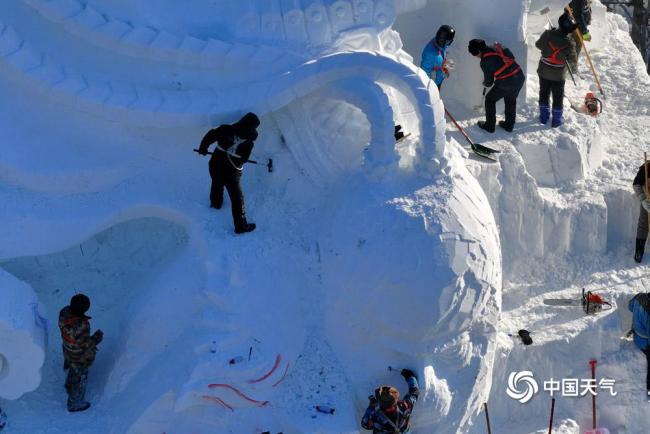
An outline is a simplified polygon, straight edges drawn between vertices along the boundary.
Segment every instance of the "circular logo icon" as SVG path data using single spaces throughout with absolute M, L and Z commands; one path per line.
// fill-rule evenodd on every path
M 531 371 L 523 371 L 519 372 L 513 372 L 509 375 L 506 393 L 510 397 L 524 404 L 530 401 L 539 390 L 539 387 Z

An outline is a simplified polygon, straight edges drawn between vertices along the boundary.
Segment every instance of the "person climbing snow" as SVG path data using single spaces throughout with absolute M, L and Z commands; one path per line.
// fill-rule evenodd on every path
M 628 309 L 633 313 L 632 324 L 632 328 L 634 343 L 645 355 L 647 363 L 646 386 L 646 393 L 649 400 L 650 398 L 650 322 L 650 293 L 639 293 L 632 298 L 628 304 Z
M 552 28 L 543 32 L 535 44 L 537 48 L 541 50 L 541 56 L 537 70 L 540 86 L 539 97 L 540 123 L 547 124 L 551 114 L 551 109 L 549 104 L 551 93 L 553 98 L 552 109 L 552 127 L 559 127 L 563 121 L 563 101 L 567 70 L 577 71 L 577 56 L 575 42 L 571 35 L 578 26 L 570 15 L 564 13 L 558 20 L 559 28 Z
M 644 163 L 639 169 L 633 181 L 633 188 L 636 196 L 640 202 L 639 215 L 637 226 L 636 245 L 634 259 L 638 264 L 642 261 L 649 228 L 648 223 L 648 212 L 650 212 L 650 198 L 646 196 L 645 187 L 647 182 L 646 177 L 646 168 Z M 650 164 L 648 169 L 650 172 Z
M 257 128 L 260 124 L 259 118 L 254 113 L 248 113 L 237 122 L 233 124 L 223 124 L 215 129 L 211 129 L 202 139 L 198 152 L 202 155 L 207 155 L 209 146 L 216 142 L 218 143 L 209 163 L 209 171 L 212 181 L 210 196 L 210 207 L 216 209 L 221 209 L 223 202 L 223 190 L 225 186 L 230 197 L 235 233 L 240 234 L 253 231 L 257 225 L 247 222 L 245 211 L 244 198 L 240 183 L 244 164 L 248 161 L 258 135 Z
M 69 412 L 84 411 L 90 407 L 90 403 L 85 400 L 85 395 L 89 369 L 95 359 L 98 344 L 103 340 L 103 332 L 98 330 L 90 336 L 90 317 L 85 314 L 90 307 L 90 300 L 86 295 L 78 294 L 71 298 L 70 304 L 60 311 L 58 324 L 61 332 L 64 360 L 64 368 L 67 372 L 65 387 L 68 394 L 67 408 Z
M 580 36 L 574 31 L 573 35 L 576 45 L 576 50 L 578 57 L 580 53 L 582 46 L 581 40 L 587 42 L 592 40 L 588 27 L 591 23 L 592 13 L 591 0 L 571 0 L 569 4 L 566 6 L 565 11 L 569 13 L 569 15 L 573 17 L 578 27 Z
M 376 389 L 374 395 L 369 396 L 369 405 L 365 412 L 361 422 L 362 427 L 367 430 L 372 430 L 373 434 L 386 433 L 404 433 L 409 431 L 411 413 L 419 395 L 419 391 L 417 379 L 413 371 L 406 369 L 402 369 L 401 374 L 407 382 L 409 389 L 408 394 L 401 401 L 399 392 L 395 387 L 389 386 L 382 386 Z
M 520 66 L 516 63 L 513 53 L 507 48 L 498 43 L 488 47 L 483 39 L 473 39 L 469 42 L 468 50 L 471 55 L 480 58 L 480 66 L 484 74 L 483 87 L 493 87 L 485 96 L 485 107 L 486 121 L 478 121 L 478 126 L 487 132 L 494 133 L 496 121 L 496 104 L 499 100 L 504 99 L 505 105 L 505 121 L 500 121 L 499 126 L 508 132 L 512 132 L 516 121 L 516 101 L 525 81 L 525 76 Z
M 430 78 L 434 80 L 439 90 L 443 82 L 449 75 L 450 71 L 447 63 L 446 52 L 448 48 L 453 42 L 455 35 L 455 29 L 448 25 L 442 25 L 438 30 L 435 36 L 425 47 L 423 51 L 420 66 Z

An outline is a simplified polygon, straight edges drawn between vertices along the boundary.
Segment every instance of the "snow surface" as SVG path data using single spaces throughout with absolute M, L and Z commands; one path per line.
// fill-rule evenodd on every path
M 192 8 L 175 1 L 21 0 L 0 5 L 0 124 L 3 140 L 0 157 L 2 303 L 0 321 L 0 405 L 9 415 L 9 433 L 175 433 L 220 432 L 356 433 L 369 395 L 378 384 L 395 384 L 405 393 L 403 380 L 386 365 L 416 369 L 423 390 L 413 418 L 413 433 L 485 433 L 482 403 L 488 400 L 493 431 L 516 434 L 547 431 L 549 401 L 542 393 L 524 406 L 504 395 L 510 371 L 533 370 L 537 378 L 589 376 L 588 359 L 597 357 L 599 376 L 616 378 L 619 395 L 599 397 L 599 422 L 613 433 L 647 433 L 650 410 L 644 397 L 645 357 L 632 345 L 620 343 L 619 337 L 630 325 L 624 310 L 631 295 L 644 289 L 648 269 L 631 261 L 638 206 L 630 188 L 650 129 L 649 79 L 622 17 L 607 14 L 597 1 L 590 49 L 606 93 L 605 113 L 596 119 L 566 109 L 566 125 L 554 130 L 537 124 L 536 38 L 547 21 L 537 11 L 550 3 L 555 21 L 564 2 L 503 0 L 489 8 L 483 0 L 408 0 L 192 2 Z M 259 228 L 246 236 L 233 236 L 229 212 L 209 210 L 207 162 L 191 152 L 209 126 L 232 121 L 249 109 L 263 117 L 255 158 L 274 158 L 276 172 L 248 166 L 243 181 L 249 217 Z M 465 52 L 466 41 L 474 37 L 505 42 L 529 70 L 515 134 L 487 134 L 473 126 L 480 115 L 469 110 L 481 99 L 478 63 Z M 59 309 L 78 291 L 92 296 L 92 326 L 106 331 L 89 382 L 90 411 L 78 414 L 66 413 L 60 337 L 55 325 Z M 459 36 L 451 51 L 458 67 L 441 92 L 446 105 L 480 143 L 503 150 L 496 164 L 468 154 L 461 136 L 444 121 L 442 101 L 435 86 L 417 68 L 422 45 L 446 22 L 454 23 Z M 616 304 L 612 311 L 586 318 L 579 309 L 544 307 L 543 298 L 577 297 L 581 287 L 600 292 Z M 591 399 L 558 398 L 555 432 L 578 433 L 590 427 Z M 3 389 L 3 377 L 17 356 L 30 358 L 22 382 Z M 567 83 L 569 98 L 578 103 L 587 89 L 596 91 L 585 62 L 581 60 L 577 90 Z M 526 348 L 508 335 L 522 328 L 531 330 L 535 345 Z M 412 136 L 394 147 L 393 124 L 400 123 Z M 315 412 L 315 404 L 335 407 L 334 416 Z M 7 347 L 6 323 L 20 343 Z

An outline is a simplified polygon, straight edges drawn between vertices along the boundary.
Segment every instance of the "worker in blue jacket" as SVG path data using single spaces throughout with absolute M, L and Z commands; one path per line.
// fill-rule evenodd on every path
M 449 70 L 446 59 L 446 50 L 453 42 L 455 35 L 455 30 L 450 25 L 443 25 L 438 30 L 434 38 L 427 44 L 422 53 L 422 58 L 420 66 L 427 74 L 430 78 L 434 80 L 439 90 L 445 78 L 449 76 Z
M 650 327 L 650 293 L 640 293 L 630 300 L 628 307 L 633 314 L 632 331 L 634 335 L 634 343 L 645 355 L 648 363 L 647 367 L 646 386 L 648 397 L 650 399 L 650 349 L 649 345 Z

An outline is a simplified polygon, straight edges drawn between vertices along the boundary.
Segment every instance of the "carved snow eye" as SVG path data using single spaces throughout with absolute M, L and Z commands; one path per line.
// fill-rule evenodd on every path
M 365 2 L 359 2 L 357 7 L 360 13 L 367 13 L 369 9 L 368 8 L 368 4 Z
M 292 24 L 296 24 L 299 20 L 299 14 L 297 13 L 291 13 L 287 15 L 287 19 L 288 23 Z
M 377 15 L 376 20 L 379 24 L 383 25 L 387 23 L 388 19 L 388 17 L 384 14 L 382 13 Z
M 313 22 L 320 22 L 322 19 L 322 13 L 319 11 L 315 11 L 310 14 L 310 17 Z
M 346 10 L 343 6 L 339 6 L 335 11 L 336 15 L 340 18 L 344 17 L 346 14 Z

